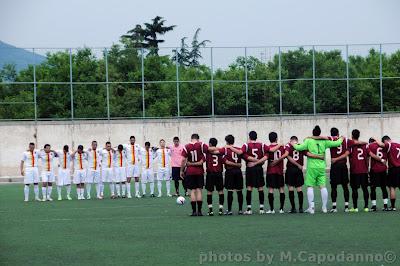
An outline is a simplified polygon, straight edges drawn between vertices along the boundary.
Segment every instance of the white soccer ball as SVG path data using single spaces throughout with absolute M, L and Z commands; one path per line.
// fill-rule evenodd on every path
M 184 205 L 185 201 L 185 198 L 183 196 L 179 196 L 176 201 L 177 204 L 180 205 Z

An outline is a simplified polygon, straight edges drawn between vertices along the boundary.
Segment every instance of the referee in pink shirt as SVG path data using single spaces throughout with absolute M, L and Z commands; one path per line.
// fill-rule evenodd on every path
M 173 138 L 173 145 L 168 147 L 171 151 L 171 156 L 172 174 L 172 178 L 174 181 L 176 193 L 175 192 L 174 196 L 179 196 L 179 181 L 182 180 L 182 184 L 184 188 L 186 197 L 188 195 L 187 193 L 187 189 L 183 180 L 180 176 L 180 170 L 183 158 L 182 153 L 184 146 L 180 144 L 180 140 L 177 136 Z

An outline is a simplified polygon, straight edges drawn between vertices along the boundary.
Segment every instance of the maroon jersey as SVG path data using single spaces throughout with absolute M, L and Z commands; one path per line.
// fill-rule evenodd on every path
M 336 158 L 344 154 L 349 150 L 349 145 L 348 147 L 349 140 L 346 138 L 345 138 L 342 143 L 339 147 L 335 147 L 331 148 L 330 149 L 331 158 Z M 346 164 L 347 162 L 347 157 L 335 162 L 338 163 L 342 163 Z M 329 139 L 334 141 L 338 139 L 339 138 L 335 136 L 333 137 L 329 137 Z
M 354 142 L 350 139 L 348 143 L 349 144 L 350 150 L 350 156 L 349 154 L 350 162 L 350 173 L 355 174 L 367 174 L 368 172 L 368 160 L 367 145 L 354 145 Z
M 295 162 L 301 165 L 302 167 L 304 164 L 304 157 L 306 153 L 303 151 L 299 151 L 295 150 L 293 146 L 289 143 L 286 145 L 285 146 L 285 151 L 289 152 L 288 153 L 288 156 L 291 156 Z M 287 163 L 287 168 L 290 167 L 298 167 L 296 166 L 288 160 Z
M 269 151 L 268 154 L 268 158 L 267 174 L 276 174 L 283 175 L 283 170 L 284 162 L 283 160 L 279 162 L 279 163 L 273 166 L 270 166 L 270 163 L 275 160 L 277 160 L 282 157 L 285 152 L 285 148 L 281 146 L 279 149 L 274 152 Z M 269 147 L 269 149 L 274 147 L 278 145 L 276 144 L 271 144 Z
M 226 164 L 226 161 L 229 161 L 235 163 L 240 163 L 241 165 L 242 156 L 235 153 L 230 149 L 222 148 L 218 151 L 222 154 L 223 154 L 223 160 L 226 169 L 239 168 L 241 167 L 237 167 L 231 166 Z M 241 148 L 235 147 L 236 149 L 240 149 Z
M 198 142 L 194 143 L 190 143 L 186 145 L 185 146 L 182 152 L 182 157 L 187 158 L 188 162 L 198 162 L 202 160 L 203 159 L 204 161 L 204 146 L 205 144 L 201 142 Z M 204 174 L 204 170 L 202 165 L 200 166 L 187 166 L 186 171 L 186 175 L 202 175 Z
M 223 166 L 222 155 L 218 154 L 212 154 L 208 151 L 208 147 L 205 143 L 204 145 L 204 151 L 206 155 L 206 168 L 208 173 L 222 173 L 223 169 Z
M 256 159 L 261 159 L 269 150 L 268 146 L 262 143 L 258 142 L 248 142 L 242 146 L 243 157 L 246 161 L 249 156 L 253 157 Z
M 398 143 L 391 142 L 387 142 L 385 145 L 384 151 L 388 152 L 387 153 L 388 160 L 389 166 L 390 168 L 395 167 L 400 167 L 400 144 Z
M 384 152 L 384 148 L 380 147 L 376 142 L 369 144 L 369 151 L 378 156 L 378 157 L 382 159 L 387 160 L 387 154 L 388 153 Z M 371 158 L 371 171 L 377 173 L 383 172 L 387 170 L 387 168 L 386 164 Z

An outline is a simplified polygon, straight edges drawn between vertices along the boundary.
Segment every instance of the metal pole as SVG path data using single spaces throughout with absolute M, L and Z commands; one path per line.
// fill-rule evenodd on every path
M 312 61 L 313 73 L 313 114 L 316 115 L 316 89 L 315 70 L 315 46 L 312 46 L 313 51 L 312 53 L 312 57 L 313 63 Z
M 110 104 L 109 87 L 109 83 L 108 66 L 108 52 L 106 47 L 105 50 L 105 62 L 106 80 L 106 95 L 107 113 L 107 119 L 110 120 Z
M 175 51 L 176 65 L 176 82 L 177 104 L 177 116 L 180 117 L 180 96 L 179 79 L 179 66 L 178 53 L 178 49 L 177 47 Z
M 145 49 L 141 48 L 141 69 L 142 87 L 142 113 L 143 119 L 145 116 L 145 96 L 144 75 L 144 50 Z
M 213 49 L 211 46 L 210 50 L 211 49 L 210 53 L 211 57 L 211 106 L 212 116 L 216 115 L 215 114 L 214 105 L 214 87 L 213 70 Z
M 247 57 L 247 47 L 245 47 L 245 87 L 246 93 L 245 91 L 246 99 L 246 117 L 250 116 L 249 115 L 249 106 L 248 89 L 248 74 Z
M 281 49 L 282 48 L 278 47 L 279 55 L 278 57 L 279 61 L 278 59 L 279 64 L 278 68 L 279 78 L 279 100 L 280 115 L 282 115 L 282 78 L 281 74 L 282 76 L 281 69 Z
M 384 109 L 383 102 L 383 82 L 382 65 L 382 44 L 379 45 L 380 52 L 379 57 L 380 77 L 380 112 L 382 116 L 383 114 L 383 107 Z
M 348 45 L 346 45 L 346 85 L 347 109 L 347 115 L 351 114 L 350 113 L 350 93 L 349 76 L 349 56 Z
M 71 111 L 71 120 L 74 120 L 74 105 L 73 96 L 74 98 L 73 91 L 73 86 L 72 81 L 73 83 L 72 70 L 72 50 L 70 47 L 69 52 L 70 70 L 70 93 Z
M 34 90 L 34 113 L 35 121 L 37 121 L 37 92 L 36 75 L 36 61 L 35 50 L 33 47 L 33 55 L 34 59 L 33 68 L 33 72 Z

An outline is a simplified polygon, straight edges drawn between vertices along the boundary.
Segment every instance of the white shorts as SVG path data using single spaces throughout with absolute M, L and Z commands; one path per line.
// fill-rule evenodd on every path
M 75 170 L 74 176 L 73 178 L 73 182 L 74 184 L 78 184 L 85 183 L 86 175 L 87 172 L 86 169 L 81 169 L 83 170 Z
M 141 178 L 141 182 L 143 183 L 154 182 L 154 178 L 153 169 L 149 168 L 151 169 L 142 168 Z
M 53 172 L 51 171 L 42 171 L 41 176 L 42 182 L 55 182 L 55 176 Z
M 127 178 L 126 173 L 126 167 L 115 167 L 114 170 L 114 182 L 118 182 L 116 183 L 122 182 L 126 182 Z
M 86 178 L 85 183 L 101 183 L 100 170 L 88 169 L 87 175 Z
M 113 177 L 114 175 L 113 168 L 104 168 L 103 167 L 102 172 L 101 178 L 102 182 L 111 183 L 109 182 L 114 182 L 113 179 L 114 179 Z
M 39 172 L 37 167 L 26 167 L 25 169 L 24 184 L 30 184 L 39 183 Z
M 127 170 L 127 177 L 139 177 L 139 166 L 137 165 L 128 165 Z
M 58 174 L 56 182 L 57 186 L 59 186 L 70 185 L 71 183 L 70 169 L 66 169 L 60 168 L 59 167 Z
M 161 181 L 166 180 L 170 180 L 171 178 L 170 172 L 169 168 L 159 168 L 157 174 L 157 180 Z

